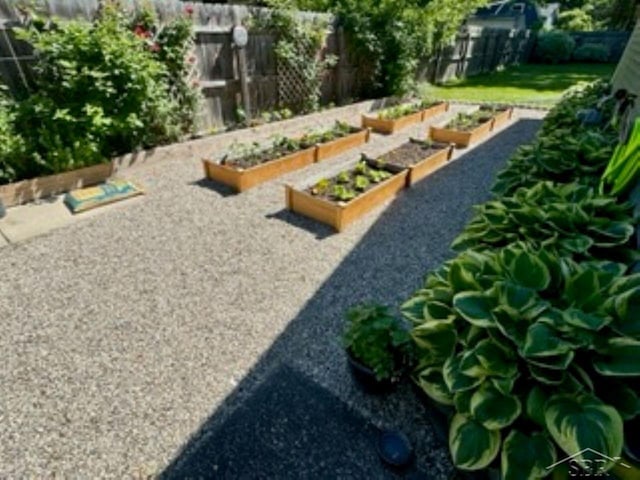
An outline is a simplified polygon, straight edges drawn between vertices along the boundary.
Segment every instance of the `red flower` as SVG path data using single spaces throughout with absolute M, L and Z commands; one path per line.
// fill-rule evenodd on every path
M 192 5 L 187 5 L 184 10 L 186 14 L 190 16 L 194 13 L 194 9 Z
M 135 26 L 134 30 L 134 34 L 137 36 L 141 38 L 148 38 L 152 34 L 141 25 L 139 24 Z

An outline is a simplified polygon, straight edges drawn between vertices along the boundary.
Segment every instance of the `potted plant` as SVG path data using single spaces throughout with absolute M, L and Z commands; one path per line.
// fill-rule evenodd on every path
M 343 336 L 343 343 L 346 349 L 349 366 L 354 377 L 365 390 L 373 392 L 388 391 L 400 378 L 410 355 L 410 338 L 408 330 L 401 320 L 391 314 L 388 307 L 375 304 L 363 304 L 351 307 L 346 313 L 346 324 Z

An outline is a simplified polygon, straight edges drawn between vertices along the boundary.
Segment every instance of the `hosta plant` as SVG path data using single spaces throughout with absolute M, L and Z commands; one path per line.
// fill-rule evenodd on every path
M 414 323 L 412 334 L 416 350 L 415 382 L 430 398 L 453 409 L 448 445 L 454 462 L 459 469 L 476 470 L 499 464 L 503 480 L 539 479 L 549 474 L 547 467 L 559 459 L 589 448 L 613 458 L 620 456 L 623 444 L 623 422 L 640 414 L 639 393 L 626 380 L 640 375 L 640 275 L 623 276 L 626 266 L 612 262 L 594 261 L 580 263 L 520 244 L 515 244 L 498 252 L 466 251 L 428 276 L 424 287 L 402 306 L 403 314 Z M 579 461 L 592 459 L 589 451 L 576 456 Z
M 530 188 L 520 188 L 511 196 L 490 201 L 475 207 L 476 215 L 453 243 L 453 248 L 460 251 L 469 248 L 501 248 L 518 241 L 524 241 L 535 247 L 545 249 L 561 255 L 578 255 L 584 258 L 596 258 L 629 262 L 638 254 L 627 245 L 634 232 L 635 223 L 632 205 L 619 203 L 613 198 L 597 194 L 594 189 L 574 183 L 564 184 L 554 184 L 550 182 L 541 182 Z
M 492 190 L 497 195 L 510 195 L 517 189 L 524 186 L 532 186 L 539 182 L 548 180 L 558 183 L 564 183 L 577 182 L 596 186 L 613 153 L 618 138 L 613 132 L 597 130 L 586 130 L 576 133 L 567 128 L 555 130 L 549 133 L 541 133 L 534 143 L 520 147 L 509 160 L 506 168 L 498 174 L 497 180 Z

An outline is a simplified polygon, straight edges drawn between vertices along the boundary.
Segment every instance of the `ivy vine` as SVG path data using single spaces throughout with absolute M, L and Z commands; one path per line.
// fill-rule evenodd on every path
M 328 19 L 317 16 L 308 19 L 303 17 L 293 8 L 293 3 L 286 1 L 270 2 L 271 9 L 266 15 L 255 18 L 250 28 L 271 32 L 276 35 L 276 41 L 274 49 L 276 59 L 280 66 L 295 73 L 301 83 L 301 89 L 304 93 L 304 98 L 295 100 L 292 106 L 302 111 L 313 111 L 318 110 L 320 106 L 322 79 L 324 72 L 337 64 L 338 57 L 332 54 L 324 54 L 323 49 L 329 29 Z

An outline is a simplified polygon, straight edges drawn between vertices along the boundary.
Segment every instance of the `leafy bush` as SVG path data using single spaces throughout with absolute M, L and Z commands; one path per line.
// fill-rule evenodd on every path
M 511 195 L 520 187 L 534 185 L 541 181 L 549 180 L 558 183 L 576 182 L 589 185 L 597 185 L 618 141 L 618 133 L 609 125 L 613 112 L 610 103 L 599 107 L 603 117 L 603 123 L 599 126 L 587 126 L 582 124 L 578 112 L 587 107 L 595 108 L 599 100 L 610 89 L 605 82 L 597 82 L 591 85 L 572 91 L 547 115 L 537 139 L 531 145 L 521 146 L 509 160 L 506 168 L 498 174 L 497 180 L 492 190 L 495 195 Z
M 13 124 L 15 116 L 15 105 L 6 97 L 4 92 L 0 88 L 0 184 L 14 181 L 17 177 L 15 167 L 24 161 L 25 149 L 24 140 L 16 131 Z
M 622 260 L 631 264 L 634 250 L 626 247 L 634 231 L 633 205 L 620 204 L 613 198 L 596 194 L 592 188 L 573 183 L 558 185 L 548 182 L 541 182 L 530 188 L 519 188 L 513 196 L 500 198 L 475 207 L 476 214 L 460 236 L 454 241 L 452 247 L 459 251 L 469 248 L 502 248 L 519 241 L 525 242 L 531 246 L 561 255 L 572 255 L 576 258 L 591 259 Z
M 407 354 L 410 341 L 409 333 L 401 321 L 390 313 L 388 307 L 377 305 L 359 305 L 351 308 L 346 313 L 347 323 L 343 339 L 345 347 L 355 358 L 374 371 L 378 380 L 391 379 L 397 378 L 403 369 L 403 360 Z
M 115 4 L 108 4 L 94 23 L 75 21 L 61 23 L 45 22 L 35 17 L 29 26 L 17 31 L 17 36 L 33 45 L 37 59 L 34 66 L 34 82 L 30 95 L 18 102 L 10 119 L 15 131 L 20 131 L 24 139 L 24 155 L 13 154 L 4 162 L 9 165 L 0 181 L 7 181 L 66 171 L 99 163 L 112 156 L 175 140 L 192 127 L 198 94 L 185 84 L 185 52 L 191 33 L 190 20 L 179 19 L 156 33 L 139 24 L 132 28 L 131 16 L 118 9 Z
M 603 63 L 609 61 L 609 49 L 604 45 L 587 43 L 575 49 L 573 53 L 573 60 L 580 62 L 586 62 Z
M 571 58 L 575 46 L 575 42 L 571 36 L 562 31 L 544 31 L 538 33 L 534 56 L 535 59 L 542 62 L 555 64 L 568 62 Z
M 563 11 L 559 15 L 555 27 L 561 30 L 572 31 L 590 31 L 594 30 L 594 19 L 585 9 L 579 8 L 574 8 L 569 10 Z
M 559 450 L 570 456 L 588 447 L 611 457 L 620 457 L 623 441 L 623 421 L 640 414 L 640 399 L 637 392 L 626 386 L 626 378 L 640 375 L 640 364 L 634 361 L 640 354 L 640 275 L 622 276 L 627 266 L 608 262 L 577 262 L 517 244 L 496 252 L 466 251 L 428 276 L 424 286 L 402 308 L 404 315 L 414 323 L 413 333 L 418 365 L 413 379 L 437 403 L 450 406 L 454 413 L 450 428 L 449 445 L 455 465 L 466 470 L 476 470 L 488 467 L 500 453 L 502 474 L 505 480 L 538 479 L 546 474 L 545 468 L 555 462 Z M 592 458 L 586 452 L 581 458 Z

